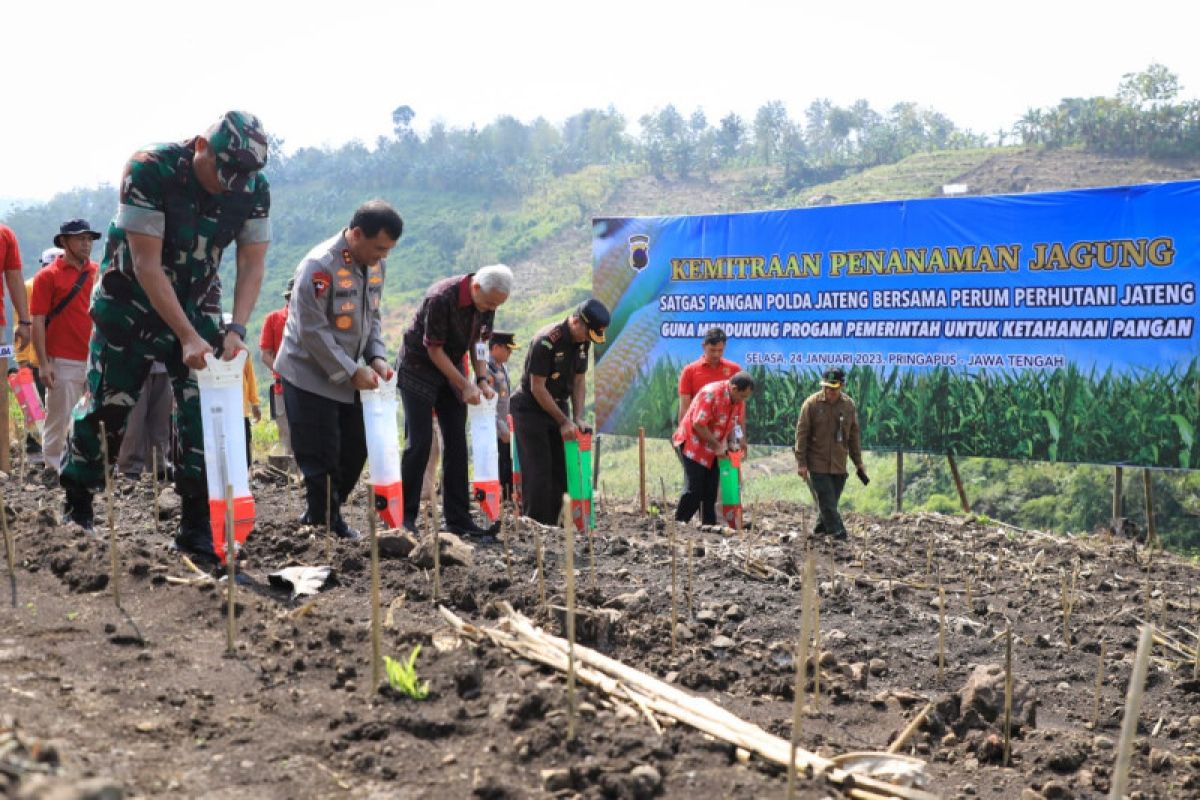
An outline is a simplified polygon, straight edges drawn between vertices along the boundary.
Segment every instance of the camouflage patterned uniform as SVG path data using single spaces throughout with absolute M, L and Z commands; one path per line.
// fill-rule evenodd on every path
M 269 184 L 258 171 L 267 159 L 267 140 L 256 117 L 237 111 L 225 114 L 205 135 L 218 163 L 218 176 L 226 191 L 219 195 L 210 194 L 199 184 L 193 169 L 197 140 L 151 146 L 135 154 L 128 163 L 121 181 L 118 212 L 110 227 L 100 277 L 93 292 L 91 312 L 94 328 L 89 347 L 87 395 L 77 408 L 61 482 L 68 494 L 68 512 L 74 496 L 99 490 L 104 481 L 99 422 L 106 425 L 109 454 L 115 458 L 125 424 L 154 361 L 165 362 L 173 386 L 178 434 L 174 461 L 177 493 L 184 499 L 184 523 L 208 525 L 199 394 L 196 380 L 183 360 L 180 341 L 153 308 L 135 274 L 127 232 L 162 238 L 162 267 L 188 320 L 206 342 L 219 347 L 220 297 L 219 263 L 226 246 L 269 242 Z

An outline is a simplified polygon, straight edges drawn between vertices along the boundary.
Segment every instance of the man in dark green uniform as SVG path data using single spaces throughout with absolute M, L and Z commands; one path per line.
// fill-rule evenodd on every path
M 103 486 L 105 465 L 101 456 L 100 422 L 106 426 L 110 458 L 116 458 L 124 425 L 155 359 L 166 364 L 175 395 L 178 442 L 174 460 L 177 493 L 182 497 L 181 523 L 175 545 L 199 556 L 212 556 L 198 387 L 191 371 L 205 368 L 205 356 L 218 350 L 228 360 L 244 347 L 245 326 L 259 293 L 270 234 L 268 181 L 260 172 L 267 159 L 268 143 L 259 119 L 245 111 L 228 111 L 201 136 L 180 142 L 150 146 L 134 154 L 125 167 L 119 191 L 119 208 L 109 228 L 101 275 L 93 293 L 91 315 L 95 324 L 89 348 L 87 405 L 73 422 L 68 458 L 60 480 L 66 492 L 67 518 L 89 530 L 92 525 L 92 494 Z M 220 334 L 220 260 L 226 247 L 235 243 L 237 265 L 231 324 Z
M 567 483 L 563 442 L 576 439 L 579 433 L 588 429 L 582 420 L 586 398 L 586 373 L 591 342 L 602 343 L 610 318 L 609 310 L 599 300 L 591 299 L 581 304 L 566 320 L 545 327 L 535 334 L 527 355 L 520 387 L 512 396 L 510 405 L 522 469 L 522 509 L 524 514 L 544 524 L 557 526 Z M 573 415 L 566 413 L 569 399 Z

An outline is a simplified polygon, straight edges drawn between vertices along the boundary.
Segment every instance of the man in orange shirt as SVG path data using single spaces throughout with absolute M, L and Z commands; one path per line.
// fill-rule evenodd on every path
M 45 388 L 41 381 L 40 374 L 40 367 L 31 336 L 27 343 L 16 352 L 17 364 L 19 368 L 26 368 L 30 369 L 37 392 L 44 405 L 45 399 Z M 42 450 L 41 443 L 31 431 L 26 431 L 25 450 L 31 461 L 37 463 L 42 463 Z M 44 250 L 39 259 L 39 269 L 53 263 L 64 251 L 56 246 Z M 33 280 L 32 276 L 24 282 L 27 296 L 32 298 Z
M 65 252 L 35 275 L 30 306 L 33 323 L 33 341 L 40 367 L 40 377 L 46 389 L 46 415 L 43 448 L 46 466 L 58 473 L 61 469 L 72 410 L 86 389 L 86 363 L 92 327 L 89 309 L 93 281 L 98 267 L 90 258 L 92 247 L 101 234 L 93 230 L 85 219 L 74 219 L 62 224 L 53 242 Z
M 290 432 L 285 406 L 283 402 L 281 377 L 274 370 L 274 362 L 280 348 L 288 315 L 288 309 L 294 285 L 294 278 L 289 280 L 283 295 L 285 302 L 282 307 L 268 313 L 264 321 L 260 339 L 260 358 L 263 364 L 272 371 L 273 381 L 269 395 L 269 410 L 271 418 L 275 420 L 278 431 L 278 440 L 284 455 L 291 456 Z

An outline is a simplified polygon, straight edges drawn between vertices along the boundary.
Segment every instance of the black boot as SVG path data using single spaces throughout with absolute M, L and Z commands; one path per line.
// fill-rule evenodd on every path
M 94 521 L 92 505 L 92 493 L 86 489 L 78 488 L 70 488 L 65 490 L 64 515 L 63 524 L 75 524 L 81 527 L 84 531 L 91 532 L 94 527 Z
M 213 547 L 213 533 L 211 528 L 207 498 L 203 496 L 191 496 L 182 498 L 180 528 L 174 540 L 175 548 L 209 564 L 216 564 L 218 560 Z

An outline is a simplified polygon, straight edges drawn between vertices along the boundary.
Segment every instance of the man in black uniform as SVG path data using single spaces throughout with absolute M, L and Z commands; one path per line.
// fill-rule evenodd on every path
M 523 514 L 544 524 L 557 526 L 567 483 L 563 442 L 576 439 L 580 431 L 589 430 L 582 420 L 586 397 L 586 373 L 591 342 L 603 343 L 611 314 L 600 300 L 591 299 L 581 304 L 566 320 L 543 328 L 535 336 L 529 348 L 520 387 L 512 396 L 511 408 L 521 461 L 523 481 Z M 571 402 L 572 416 L 567 415 L 567 399 Z

